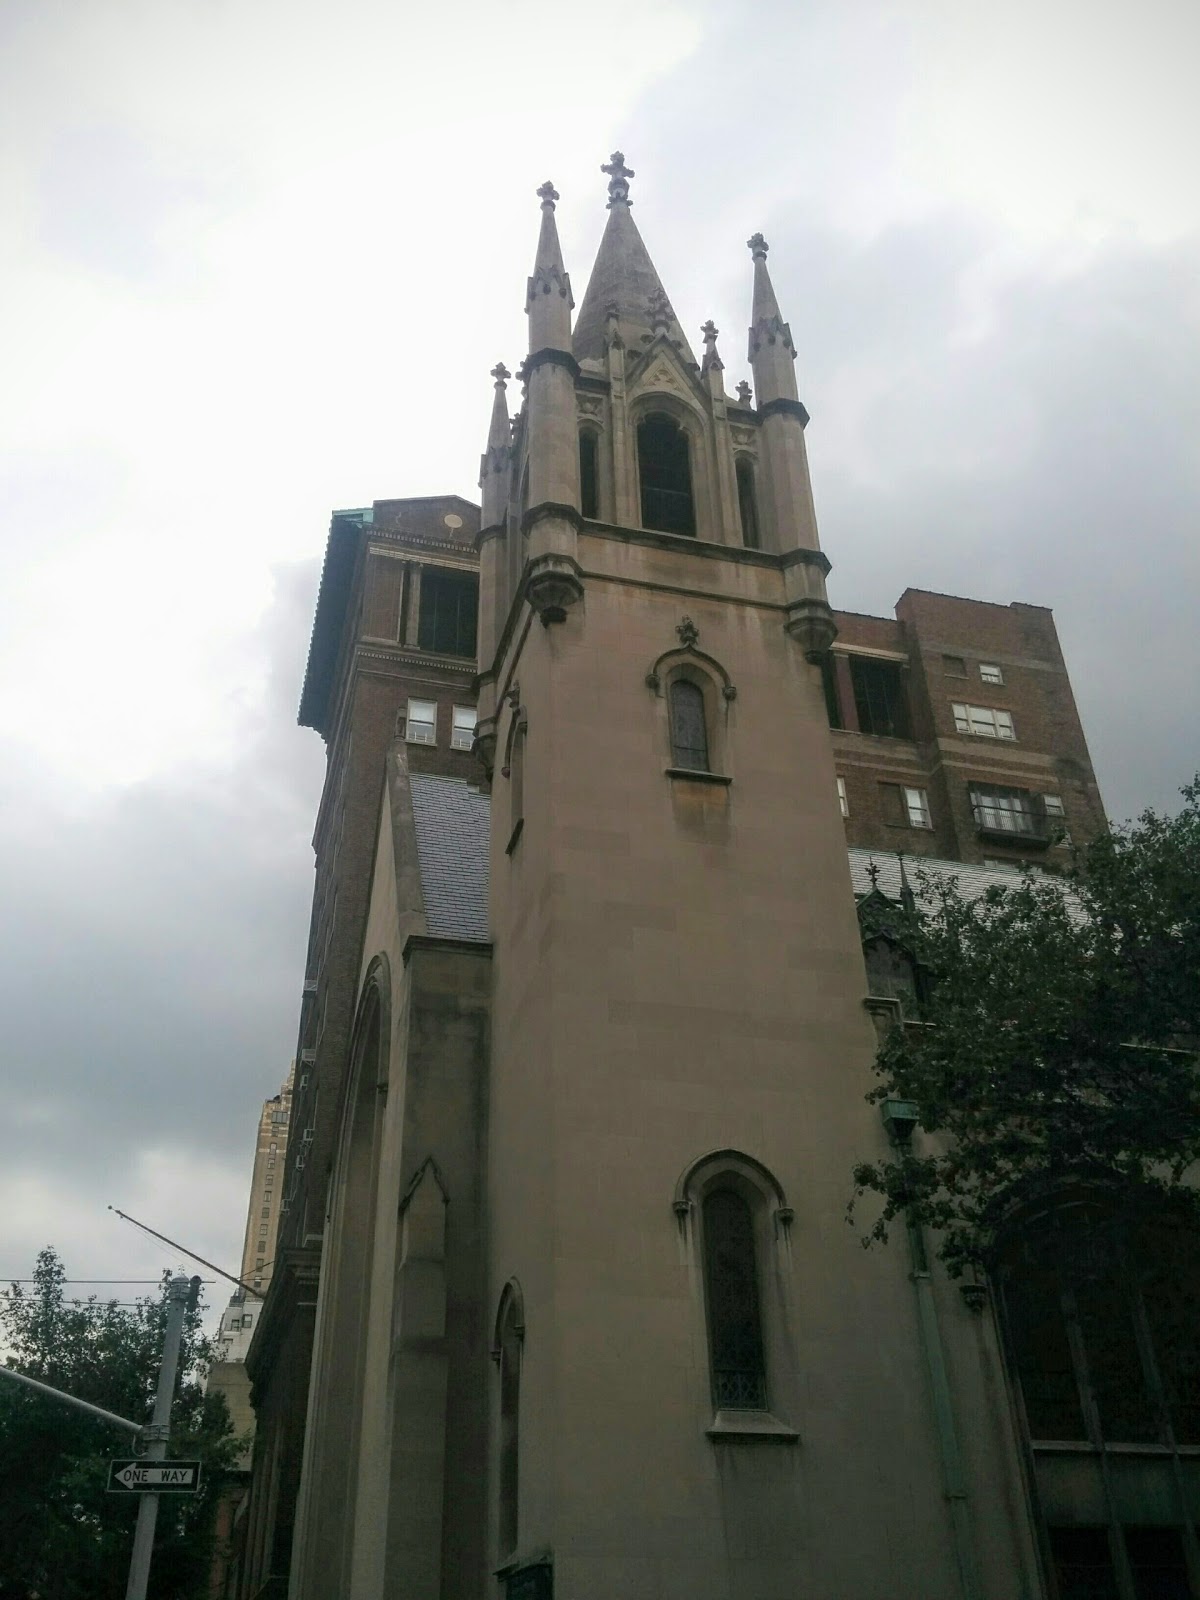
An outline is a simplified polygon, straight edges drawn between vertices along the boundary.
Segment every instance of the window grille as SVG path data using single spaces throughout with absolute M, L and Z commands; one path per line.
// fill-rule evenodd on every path
M 850 668 L 859 727 L 862 733 L 906 739 L 912 739 L 911 725 L 901 666 L 897 663 L 851 655 Z
M 474 745 L 474 733 L 476 721 L 476 708 L 455 706 L 453 710 L 451 745 L 452 749 L 470 752 Z
M 436 720 L 437 710 L 436 703 L 411 698 L 408 702 L 406 726 L 406 740 L 410 743 L 435 745 L 436 741 Z
M 672 683 L 669 692 L 670 731 L 673 765 L 678 768 L 696 771 L 710 771 L 703 690 L 689 680 L 679 679 Z
M 713 1398 L 716 1409 L 766 1409 L 766 1389 L 753 1216 L 748 1202 L 733 1189 L 717 1189 L 708 1194 L 703 1203 L 704 1258 Z

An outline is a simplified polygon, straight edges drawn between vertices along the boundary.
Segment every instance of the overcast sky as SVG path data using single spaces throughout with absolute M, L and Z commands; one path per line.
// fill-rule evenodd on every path
M 713 315 L 730 390 L 745 373 L 752 231 L 766 233 L 777 292 L 792 328 L 833 605 L 888 614 L 905 586 L 1053 606 L 1109 814 L 1170 806 L 1198 757 L 1197 525 L 1200 506 L 1200 96 L 1200 8 L 1191 0 L 660 0 L 548 5 L 527 0 L 0 0 L 0 738 L 0 969 L 5 1156 L 0 1171 L 0 1276 L 29 1274 L 37 1247 L 54 1242 L 75 1277 L 153 1276 L 174 1257 L 105 1212 L 110 1201 L 236 1269 L 258 1105 L 285 1076 L 295 1038 L 324 747 L 295 717 L 329 509 L 446 491 L 474 497 L 496 360 L 518 364 L 541 181 L 555 180 L 566 260 L 580 300 L 606 214 L 601 162 L 619 145 L 634 170 L 634 214 L 690 338 Z

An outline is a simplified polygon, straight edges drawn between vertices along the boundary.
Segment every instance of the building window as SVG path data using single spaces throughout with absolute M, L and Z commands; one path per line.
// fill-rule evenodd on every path
M 259 1230 L 259 1238 L 265 1238 L 268 1232 L 268 1225 L 265 1223 L 260 1223 Z
M 270 1210 L 269 1206 L 263 1206 L 260 1213 L 263 1218 L 268 1218 L 270 1214 Z
M 425 566 L 421 575 L 418 644 L 419 649 L 465 657 L 475 657 L 478 599 L 478 579 L 474 574 Z
M 274 1174 L 268 1174 L 265 1179 L 265 1186 L 268 1190 L 274 1185 Z
M 998 664 L 981 662 L 979 666 L 980 675 L 983 682 L 992 685 L 1003 685 L 1004 680 L 1002 670 Z
M 760 549 L 760 542 L 755 489 L 754 465 L 747 457 L 738 457 L 735 468 L 739 510 L 743 542 L 746 548 Z
M 694 535 L 696 531 L 689 444 L 686 433 L 671 417 L 663 413 L 651 413 L 640 422 L 637 429 L 637 438 L 642 524 L 644 528 L 678 534 Z
M 1070 844 L 1070 835 L 1066 825 L 1065 807 L 1061 796 L 1056 794 L 1041 794 L 1040 799 L 1041 807 L 1046 820 L 1047 831 L 1056 843 Z
M 453 714 L 451 744 L 452 749 L 469 752 L 473 749 L 476 712 L 474 707 L 453 706 Z
M 840 811 L 843 818 L 848 818 L 850 814 L 849 810 L 846 783 L 844 777 L 838 776 L 836 780 L 837 793 Z
M 954 655 L 944 654 L 942 659 L 944 675 L 964 678 L 968 675 L 965 659 Z
M 581 511 L 585 518 L 594 519 L 599 517 L 598 437 L 593 429 L 581 429 L 579 433 L 579 456 Z
M 956 731 L 964 734 L 1009 740 L 1016 739 L 1011 713 L 1004 710 L 954 703 L 952 707 Z
M 889 826 L 908 827 L 931 829 L 933 825 L 926 791 L 890 783 L 879 783 L 881 819 Z
M 406 722 L 406 739 L 408 743 L 432 745 L 436 745 L 436 727 L 437 707 L 435 702 L 413 699 L 409 699 Z
M 516 1552 L 519 1534 L 519 1495 L 520 1389 L 524 1318 L 519 1290 L 511 1283 L 505 1287 L 497 1319 L 494 1354 L 499 1366 L 498 1535 L 499 1555 L 502 1560 Z
M 243 1329 L 252 1327 L 253 1319 L 252 1314 L 247 1313 L 242 1316 L 241 1321 L 241 1325 Z
M 970 785 L 969 795 L 974 821 L 982 833 L 1011 835 L 1030 840 L 1044 840 L 1048 834 L 1043 798 L 1023 789 L 992 786 Z
M 673 766 L 680 769 L 705 772 L 710 770 L 704 698 L 702 689 L 691 680 L 679 678 L 671 683 L 668 692 L 671 749 Z
M 257 1258 L 255 1262 L 255 1272 L 261 1272 L 265 1264 L 264 1258 Z
M 704 1271 L 713 1402 L 716 1408 L 766 1410 L 766 1384 L 753 1213 L 746 1199 L 733 1188 L 710 1189 L 702 1204 Z
M 905 787 L 903 791 L 909 826 L 916 828 L 932 829 L 931 814 L 926 790 Z
M 850 658 L 851 675 L 860 732 L 905 739 L 911 739 L 911 728 L 902 670 L 899 664 L 852 654 Z

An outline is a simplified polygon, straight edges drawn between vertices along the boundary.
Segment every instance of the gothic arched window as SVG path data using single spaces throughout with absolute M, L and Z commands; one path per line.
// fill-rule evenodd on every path
M 667 413 L 653 412 L 642 419 L 637 428 L 637 440 L 642 524 L 644 528 L 678 534 L 695 535 L 696 527 L 689 444 L 686 432 Z
M 705 703 L 702 689 L 689 679 L 679 678 L 670 683 L 668 698 L 672 762 L 676 768 L 694 771 L 708 772 L 710 768 Z
M 524 1334 L 524 1316 L 519 1288 L 511 1281 L 504 1289 L 498 1314 L 494 1355 L 499 1367 L 498 1495 L 498 1554 L 502 1560 L 512 1555 L 517 1547 L 519 1527 L 519 1428 L 521 1363 Z
M 743 542 L 746 548 L 759 549 L 760 543 L 753 462 L 745 457 L 739 457 L 736 462 L 736 484 Z
M 707 1192 L 702 1204 L 702 1229 L 704 1252 L 704 1276 L 713 1403 L 719 1409 L 766 1410 L 766 1379 L 753 1213 L 747 1200 L 733 1188 L 719 1187 Z
M 600 516 L 599 503 L 598 438 L 593 428 L 584 428 L 579 431 L 579 455 L 581 510 L 582 516 L 591 520 Z

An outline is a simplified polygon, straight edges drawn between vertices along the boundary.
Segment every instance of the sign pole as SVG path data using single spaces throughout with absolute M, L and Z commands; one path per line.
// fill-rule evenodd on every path
M 152 1422 L 143 1432 L 148 1442 L 145 1458 L 149 1461 L 162 1461 L 166 1455 L 183 1328 L 193 1282 L 181 1274 L 172 1278 L 168 1288 L 168 1303 L 162 1355 Z M 146 1600 L 147 1588 L 154 1543 L 159 1496 L 155 1493 L 141 1494 L 125 1600 Z

